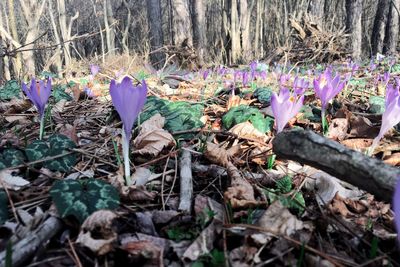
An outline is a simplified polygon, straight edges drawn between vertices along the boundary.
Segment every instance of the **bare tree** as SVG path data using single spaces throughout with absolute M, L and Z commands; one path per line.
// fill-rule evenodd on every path
M 238 10 L 238 4 L 237 0 L 231 0 L 230 20 L 230 24 L 231 50 L 231 62 L 234 63 L 238 62 L 241 57 L 241 52 L 240 31 L 240 26 Z
M 362 46 L 362 23 L 360 14 L 362 13 L 363 4 L 363 0 L 346 0 L 346 11 L 347 15 L 346 26 L 348 31 L 350 35 L 349 42 L 350 40 L 350 47 L 352 51 L 352 55 L 353 59 L 357 60 L 361 60 Z
M 10 29 L 11 35 L 14 40 L 19 43 L 20 41 L 17 30 L 17 24 L 15 14 L 15 5 L 14 0 L 9 0 L 7 1 L 8 5 L 8 24 Z M 22 70 L 22 59 L 21 54 L 17 53 L 14 60 L 13 61 L 14 72 L 18 75 Z
M 387 22 L 389 10 L 390 1 L 388 0 L 379 0 L 374 22 L 373 30 L 371 39 L 372 51 L 373 55 L 377 54 L 378 53 L 383 53 L 384 42 L 385 34 L 385 29 Z
M 394 54 L 396 51 L 397 46 L 398 42 L 399 30 L 399 18 L 400 0 L 392 0 L 390 4 L 389 15 L 386 28 L 385 40 L 384 53 L 390 54 Z
M 57 7 L 59 19 L 59 24 L 61 35 L 61 39 L 63 50 L 64 60 L 66 65 L 69 65 L 71 61 L 71 49 L 70 51 L 72 35 L 71 37 L 71 35 L 73 23 L 78 19 L 79 15 L 79 11 L 77 11 L 73 17 L 68 22 L 65 3 L 65 0 L 57 0 Z
M 206 32 L 206 20 L 205 5 L 204 0 L 191 0 L 193 12 L 192 11 L 193 31 L 193 41 L 194 45 L 197 50 L 200 63 L 202 65 L 204 64 L 205 54 L 206 53 L 204 53 L 207 41 Z
M 161 67 L 162 64 L 164 64 L 164 55 L 161 51 L 157 52 L 152 52 L 158 49 L 163 46 L 164 40 L 162 28 L 161 13 L 161 5 L 160 0 L 147 0 L 147 12 L 149 27 L 149 36 L 151 48 L 150 61 L 157 67 Z
M 185 43 L 190 46 L 192 46 L 193 42 L 191 22 L 190 14 L 189 9 L 188 0 L 171 0 L 172 8 L 172 12 L 173 34 L 173 40 L 174 44 L 180 46 Z
M 34 53 L 33 51 L 35 43 L 40 34 L 39 29 L 40 29 L 39 24 L 40 19 L 42 15 L 47 2 L 47 0 L 42 0 L 41 3 L 36 0 L 21 0 L 20 2 L 24 17 L 27 24 L 27 30 L 25 39 L 24 44 L 25 42 L 24 50 L 22 53 L 23 62 L 25 66 L 25 72 L 29 75 L 35 75 L 36 68 L 35 63 Z
M 113 12 L 111 2 L 111 0 L 104 0 L 103 3 L 104 17 L 104 21 L 106 36 L 106 40 L 108 52 L 109 55 L 114 55 L 115 53 L 115 41 L 114 24 L 115 20 L 113 16 Z

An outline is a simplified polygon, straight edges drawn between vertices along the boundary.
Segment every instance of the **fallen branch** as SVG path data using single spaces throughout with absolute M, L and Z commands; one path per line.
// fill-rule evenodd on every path
M 192 168 L 191 167 L 191 154 L 189 150 L 183 149 L 182 148 L 182 152 L 180 162 L 180 195 L 179 210 L 180 210 L 188 214 L 190 214 L 191 210 L 191 205 L 193 194 Z
M 400 169 L 387 165 L 380 160 L 369 157 L 359 152 L 349 149 L 342 145 L 336 142 L 321 136 L 311 131 L 296 130 L 279 133 L 273 141 L 273 151 L 281 158 L 289 159 L 303 163 L 322 170 L 340 179 L 356 186 L 375 195 L 379 199 L 390 202 L 391 200 L 397 179 L 400 175 Z
M 11 266 L 20 266 L 24 263 L 41 247 L 59 231 L 62 227 L 62 223 L 58 218 L 51 216 L 39 226 L 34 230 L 29 233 L 27 233 L 26 237 L 17 243 L 12 245 L 11 262 Z M 0 266 L 6 266 L 6 260 L 7 256 L 6 250 L 0 253 Z

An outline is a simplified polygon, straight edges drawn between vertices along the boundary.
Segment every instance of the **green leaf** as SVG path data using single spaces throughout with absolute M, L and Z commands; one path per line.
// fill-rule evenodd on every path
M 272 95 L 273 91 L 272 92 L 271 88 L 265 87 L 267 88 L 259 88 L 255 90 L 253 96 L 258 99 L 259 102 L 265 105 L 270 105 Z
M 119 195 L 116 189 L 112 186 L 104 181 L 93 179 L 81 180 L 83 181 L 69 180 L 56 181 L 50 191 L 50 194 L 60 215 L 64 218 L 68 216 L 72 216 L 78 219 L 81 224 L 89 215 L 98 210 L 104 209 L 108 209 L 112 210 L 117 208 L 119 205 Z
M 8 208 L 7 206 L 8 202 L 8 198 L 6 193 L 4 190 L 0 190 L 0 225 L 4 223 L 8 218 Z
M 57 85 L 55 86 L 54 86 L 52 91 L 52 95 L 55 99 L 56 102 L 58 102 L 63 99 L 70 101 L 74 99 L 67 93 L 65 91 L 67 87 L 67 85 Z
M 70 152 L 70 148 L 71 149 L 76 147 L 75 143 L 66 136 L 57 134 L 58 135 L 52 135 L 48 140 L 49 145 L 49 149 L 47 155 L 49 157 L 56 156 Z M 53 159 L 45 162 L 44 166 L 49 169 L 53 171 L 67 172 L 76 164 L 77 158 L 75 153 L 71 153 L 60 158 Z
M 287 175 L 282 178 L 276 181 L 276 186 L 279 191 L 285 194 L 290 192 L 292 189 L 292 180 L 290 176 L 288 175 Z
M 1 89 L 0 87 L 0 100 L 11 100 L 11 99 L 16 97 L 20 98 L 21 91 L 21 87 L 19 83 L 15 80 L 11 80 L 7 82 L 6 83 Z
M 182 131 L 196 129 L 203 127 L 203 123 L 199 120 L 203 114 L 204 105 L 197 104 L 193 104 L 182 101 L 172 102 L 165 100 L 160 99 L 156 97 L 149 97 L 146 103 L 140 116 L 140 120 L 142 123 L 157 113 L 165 117 L 166 121 L 164 128 L 169 131 L 172 132 Z M 174 136 L 177 138 L 183 138 L 188 139 L 192 138 L 195 134 L 183 134 L 178 136 Z
M 223 117 L 222 120 L 223 125 L 227 130 L 236 125 L 243 122 L 250 121 L 256 129 L 263 133 L 271 131 L 273 124 L 273 119 L 269 117 L 265 118 L 258 109 L 254 108 L 244 105 L 239 105 L 241 106 L 231 108 Z
M 10 148 L 6 149 L 5 149 L 2 154 L 2 161 L 6 167 L 11 167 L 20 165 L 24 163 L 26 159 L 25 156 L 22 151 L 16 149 Z
M 376 96 L 370 96 L 369 100 L 370 108 L 370 112 L 376 114 L 382 114 L 385 110 L 385 99 L 384 97 Z
M 25 152 L 29 161 L 34 161 L 42 159 L 46 157 L 48 157 L 47 156 L 49 152 L 49 147 L 45 141 L 41 140 L 36 140 L 34 141 L 26 147 Z

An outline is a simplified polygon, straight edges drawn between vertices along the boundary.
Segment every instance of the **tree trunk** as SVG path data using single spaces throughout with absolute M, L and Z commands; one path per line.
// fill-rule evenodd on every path
M 313 17 L 318 19 L 318 20 L 322 20 L 322 19 L 324 16 L 324 12 L 325 0 L 312 0 L 309 2 L 308 11 Z M 321 22 L 323 21 L 319 21 Z
M 251 41 L 250 28 L 250 24 L 251 14 L 255 4 L 255 0 L 253 0 L 249 8 L 248 5 L 248 1 L 246 0 L 240 0 L 240 27 L 241 31 L 242 51 L 242 59 L 246 61 L 246 62 L 251 59 L 252 55 Z
M 19 38 L 17 30 L 17 26 L 15 17 L 15 13 L 14 9 L 15 5 L 14 4 L 14 0 L 8 0 L 8 24 L 10 29 L 11 35 L 14 40 L 19 43 Z M 17 77 L 22 71 L 22 61 L 21 54 L 17 53 L 15 57 L 15 59 L 13 59 L 14 73 L 15 73 Z
M 108 52 L 109 55 L 115 55 L 115 35 L 113 27 L 116 25 L 113 25 L 113 24 L 115 20 L 113 16 L 113 12 L 111 2 L 111 0 L 104 0 L 103 4 L 104 16 L 104 20 L 106 36 L 106 40 Z
M 385 32 L 385 27 L 387 23 L 389 8 L 390 1 L 388 0 L 379 0 L 374 22 L 373 30 L 371 39 L 372 51 L 373 55 L 376 55 L 378 53 L 383 53 L 384 42 Z
M 399 30 L 399 16 L 400 0 L 394 0 L 390 2 L 389 16 L 386 28 L 385 42 L 384 53 L 394 55 L 396 52 L 396 50 L 398 42 Z
M 151 51 L 157 50 L 163 46 L 164 42 L 162 27 L 161 12 L 161 5 L 160 0 L 147 0 L 147 13 L 149 28 L 149 37 L 150 41 Z M 151 53 L 150 55 L 150 59 L 152 63 L 155 67 L 161 68 L 164 63 L 165 59 L 165 54 L 161 52 Z
M 39 22 L 44 10 L 47 0 L 42 0 L 41 4 L 38 0 L 21 0 L 20 2 L 24 17 L 27 23 L 27 32 L 24 44 L 25 51 L 22 52 L 22 57 L 24 65 L 24 69 L 25 73 L 29 76 L 34 76 L 36 71 L 35 61 L 34 54 L 34 43 L 39 36 Z
M 69 65 L 71 61 L 71 54 L 70 47 L 71 43 L 66 41 L 70 41 L 71 37 L 71 31 L 73 22 L 78 18 L 79 14 L 79 12 L 75 12 L 77 13 L 70 19 L 69 23 L 67 23 L 67 17 L 65 4 L 65 0 L 57 0 L 57 8 L 59 16 L 59 21 L 61 37 L 62 44 L 64 57 L 65 65 Z
M 205 5 L 204 0 L 191 0 L 192 4 L 193 11 L 192 15 L 193 27 L 193 41 L 194 45 L 197 50 L 197 52 L 200 64 L 202 65 L 204 64 L 206 43 L 207 43 L 206 34 L 206 24 L 205 20 L 206 16 L 205 9 Z
M 129 55 L 129 45 L 128 40 L 129 32 L 131 21 L 131 13 L 130 8 L 126 0 L 123 0 L 123 2 L 127 9 L 128 13 L 124 30 L 122 34 L 123 35 L 122 40 L 122 44 L 123 50 L 125 54 Z M 149 2 L 148 0 L 147 3 Z M 160 15 L 161 17 L 161 14 Z
M 172 0 L 171 5 L 172 3 L 172 9 L 173 31 L 173 41 L 174 45 L 179 46 L 186 44 L 189 46 L 192 46 L 193 42 L 191 22 L 189 9 L 188 0 Z
M 55 18 L 53 12 L 54 12 L 53 7 L 52 1 L 50 1 L 49 4 L 49 9 L 50 19 L 53 27 L 54 37 L 57 44 L 58 44 L 55 53 L 54 57 L 55 63 L 57 70 L 58 75 L 62 75 L 61 70 L 62 72 L 62 66 L 61 47 L 61 39 L 58 30 Z
M 350 36 L 349 40 L 352 53 L 352 58 L 357 61 L 361 60 L 362 48 L 362 25 L 361 16 L 363 4 L 363 0 L 346 0 L 346 11 L 347 15 L 346 26 Z
M 236 63 L 240 60 L 241 56 L 241 52 L 240 31 L 240 26 L 239 22 L 238 5 L 237 0 L 231 0 L 231 14 L 230 18 L 231 28 L 230 32 L 231 42 L 231 63 Z

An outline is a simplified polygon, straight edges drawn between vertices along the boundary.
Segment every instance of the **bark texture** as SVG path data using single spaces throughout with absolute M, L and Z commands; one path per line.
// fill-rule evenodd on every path
M 362 13 L 363 4 L 363 0 L 346 0 L 346 10 L 347 16 L 346 23 L 346 27 L 350 35 L 350 48 L 352 52 L 352 58 L 356 60 L 361 60 L 362 48 L 362 16 L 359 15 Z
M 206 45 L 207 41 L 206 34 L 206 19 L 205 4 L 204 0 L 191 0 L 193 13 L 192 11 L 193 33 L 193 43 L 198 53 L 198 56 L 201 64 L 204 64 L 204 60 L 206 55 L 205 52 Z
M 160 0 L 147 0 L 147 15 L 149 26 L 149 35 L 151 50 L 152 51 L 156 50 L 162 47 L 164 42 L 162 27 L 161 14 L 161 5 Z M 152 64 L 159 68 L 164 64 L 165 57 L 162 52 L 157 52 L 155 53 L 151 52 L 150 57 Z
M 400 0 L 391 0 L 389 12 L 389 17 L 387 23 L 386 29 L 385 42 L 384 53 L 387 54 L 395 54 L 398 42 L 399 30 L 399 16 Z
M 389 11 L 389 8 L 391 1 L 385 0 L 379 0 L 378 5 L 378 6 L 375 17 L 371 41 L 373 55 L 376 55 L 378 53 L 383 53 L 384 42 L 385 36 L 385 28 L 387 23 Z
M 193 42 L 191 20 L 189 9 L 188 0 L 172 0 L 171 5 L 172 3 L 172 13 L 173 35 L 173 41 L 175 45 L 180 46 L 185 45 L 192 46 Z
M 369 157 L 359 152 L 354 151 L 336 142 L 321 136 L 311 131 L 296 130 L 279 133 L 273 141 L 273 149 L 278 157 L 292 160 L 300 162 L 322 170 L 336 177 L 352 184 L 362 189 L 375 195 L 378 199 L 390 202 L 393 194 L 397 179 L 400 177 L 400 169 L 387 165 L 380 160 Z

